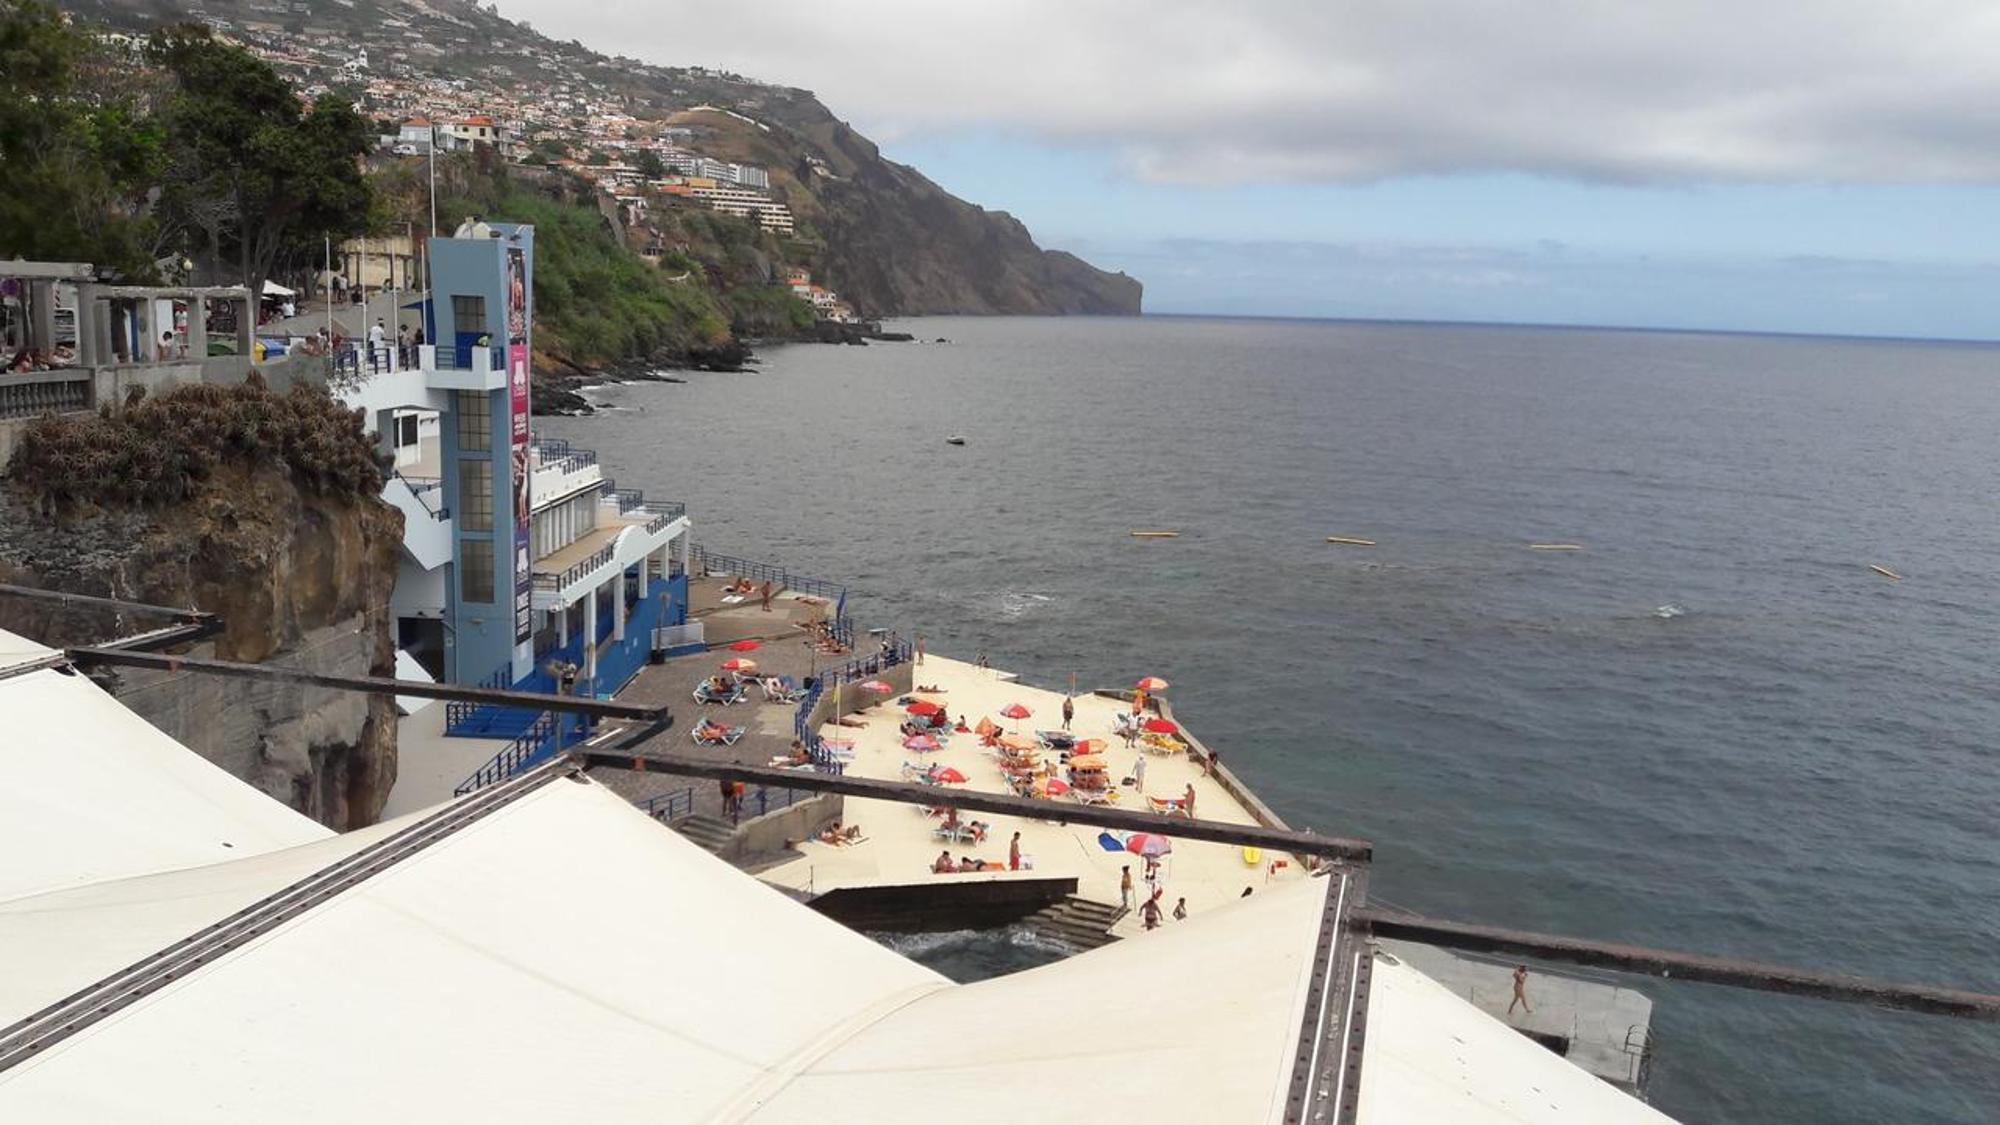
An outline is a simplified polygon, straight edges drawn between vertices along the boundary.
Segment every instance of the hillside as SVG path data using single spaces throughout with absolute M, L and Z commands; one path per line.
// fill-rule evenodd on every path
M 615 104 L 641 125 L 676 121 L 695 131 L 695 145 L 706 155 L 760 165 L 770 171 L 771 192 L 800 218 L 797 235 L 783 248 L 786 259 L 806 266 L 866 315 L 945 314 L 1137 314 L 1143 291 L 1137 279 L 1095 268 L 1071 254 L 1041 248 L 1017 219 L 958 199 L 913 169 L 884 159 L 875 145 L 836 117 L 808 91 L 695 68 L 669 67 L 598 54 L 577 43 L 560 43 L 467 0 L 201 0 L 183 6 L 156 0 L 66 0 L 62 8 L 121 29 L 141 31 L 178 18 L 199 17 L 281 55 L 307 91 L 338 91 L 361 99 L 368 111 L 384 118 L 427 109 L 420 105 L 395 105 L 371 92 L 383 77 L 422 76 L 455 99 L 483 99 L 502 120 L 530 119 L 540 131 L 560 130 L 568 112 L 553 107 Z M 355 65 L 364 50 L 369 64 Z

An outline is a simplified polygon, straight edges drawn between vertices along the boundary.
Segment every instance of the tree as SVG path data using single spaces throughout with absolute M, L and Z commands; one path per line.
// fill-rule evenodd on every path
M 336 97 L 321 98 L 308 111 L 277 71 L 243 50 L 217 41 L 204 26 L 183 24 L 157 31 L 150 42 L 150 56 L 170 73 L 176 85 L 159 114 L 173 158 L 160 198 L 162 214 L 206 231 L 208 245 L 195 248 L 212 275 L 229 276 L 258 292 L 281 253 L 330 237 L 340 241 L 364 231 L 370 215 L 370 190 L 358 163 L 370 144 L 371 124 L 347 102 Z
M 660 155 L 653 149 L 641 149 L 634 162 L 637 169 L 646 179 L 660 179 L 666 175 L 666 167 Z
M 0 246 L 11 257 L 88 261 L 141 280 L 151 274 L 153 224 L 146 212 L 146 192 L 162 161 L 161 131 L 146 113 L 132 83 L 111 78 L 119 69 L 96 38 L 66 24 L 57 10 L 35 0 L 0 0 L 0 100 L 0 163 L 6 187 L 0 190 Z

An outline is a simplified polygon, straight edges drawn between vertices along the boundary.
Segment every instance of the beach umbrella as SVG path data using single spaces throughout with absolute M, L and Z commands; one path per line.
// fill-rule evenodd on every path
M 1037 744 L 1032 740 L 1016 735 L 1004 735 L 997 740 L 998 744 L 1005 749 L 1017 751 L 1026 751 L 1035 749 Z
M 1177 733 L 1179 728 L 1172 721 L 1161 718 L 1155 718 L 1146 721 L 1141 728 L 1147 732 L 1168 734 Z
M 1102 770 L 1105 766 L 1105 761 L 1103 757 L 1096 755 L 1080 755 L 1071 757 L 1069 765 L 1072 769 L 1093 770 Z
M 928 735 L 914 735 L 904 741 L 903 746 L 908 749 L 920 752 L 933 751 L 939 749 L 940 743 L 934 738 Z
M 743 639 L 731 643 L 727 648 L 739 652 L 747 652 L 757 650 L 761 645 L 761 641 L 754 639 Z
M 998 712 L 1001 716 L 1016 720 L 1020 720 L 1028 718 L 1033 714 L 1032 710 L 1022 703 L 1016 702 L 1010 704 Z
M 895 689 L 887 683 L 879 680 L 868 680 L 857 686 L 862 690 L 878 694 L 886 694 L 891 692 Z
M 1167 689 L 1170 685 L 1167 680 L 1154 676 L 1147 676 L 1136 682 L 1135 689 L 1149 693 L 1155 693 Z
M 1125 843 L 1110 831 L 1100 833 L 1097 839 L 1099 846 L 1103 849 L 1110 852 L 1123 852 L 1125 848 Z
M 1155 857 L 1169 853 L 1172 849 L 1171 841 L 1167 837 L 1152 833 L 1133 833 L 1125 842 L 1125 850 L 1141 856 Z
M 1071 748 L 1074 755 L 1095 755 L 1100 753 L 1108 746 L 1105 739 L 1081 739 L 1074 742 Z
M 942 712 L 945 708 L 940 704 L 932 701 L 919 699 L 907 705 L 906 709 L 907 713 L 922 715 L 932 715 Z
M 1036 787 L 1039 793 L 1046 796 L 1057 796 L 1067 793 L 1071 788 L 1069 783 L 1058 778 L 1049 778 L 1038 782 Z
M 723 662 L 721 666 L 722 670 L 733 672 L 754 672 L 759 667 L 755 661 L 747 658 L 733 658 Z
M 946 767 L 933 775 L 933 780 L 940 784 L 964 784 L 968 779 L 962 772 L 952 767 Z

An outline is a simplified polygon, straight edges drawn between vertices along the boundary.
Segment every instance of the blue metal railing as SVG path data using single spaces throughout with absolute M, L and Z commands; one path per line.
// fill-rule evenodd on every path
M 693 810 L 693 790 L 692 786 L 647 798 L 637 804 L 639 809 L 656 819 L 669 823 L 678 818 L 691 815 Z
M 463 796 L 489 785 L 499 782 L 542 760 L 553 752 L 558 728 L 553 716 L 544 711 L 527 730 L 454 789 L 454 796 Z
M 794 718 L 795 735 L 806 748 L 810 759 L 823 772 L 844 773 L 844 766 L 823 745 L 811 717 L 817 705 L 833 684 L 858 682 L 881 674 L 888 669 L 909 661 L 913 654 L 912 645 L 897 633 L 891 632 L 885 637 L 883 647 L 877 652 L 855 657 L 840 665 L 822 671 L 807 690 L 796 710 Z
M 482 709 L 494 706 L 466 701 L 448 701 L 446 708 L 446 733 L 455 733 L 460 728 L 466 727 Z M 507 690 L 510 686 L 507 670 L 503 669 L 493 673 L 475 685 L 490 690 Z
M 738 809 L 738 819 L 752 818 L 783 809 L 816 795 L 816 793 L 784 787 L 770 787 L 760 785 L 744 795 Z
M 795 573 L 784 567 L 711 552 L 698 543 L 692 547 L 692 558 L 698 569 L 709 574 L 731 574 L 758 582 L 769 580 L 776 586 L 824 598 L 833 603 L 835 620 L 843 617 L 847 589 L 845 585 Z

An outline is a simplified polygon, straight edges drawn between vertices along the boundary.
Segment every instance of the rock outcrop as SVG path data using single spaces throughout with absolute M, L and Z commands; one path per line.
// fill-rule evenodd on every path
M 219 470 L 181 504 L 149 509 L 91 509 L 57 522 L 38 514 L 11 489 L 0 492 L 0 581 L 209 611 L 221 615 L 225 629 L 191 653 L 353 675 L 393 675 L 395 650 L 390 604 L 402 534 L 402 514 L 376 499 L 356 501 L 311 493 L 276 466 Z M 376 820 L 396 778 L 395 714 L 392 699 L 259 680 L 120 670 L 106 682 L 122 701 L 173 737 L 261 790 L 339 831 L 363 826 Z M 156 627 L 161 621 L 33 600 L 0 597 L 0 626 L 52 645 L 99 641 Z

